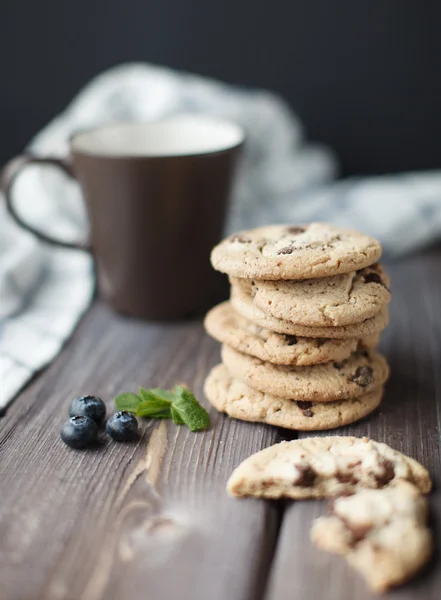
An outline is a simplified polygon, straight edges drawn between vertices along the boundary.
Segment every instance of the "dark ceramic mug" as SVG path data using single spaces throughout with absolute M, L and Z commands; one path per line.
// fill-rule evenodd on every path
M 244 141 L 244 134 L 240 126 L 218 119 L 195 115 L 176 117 L 154 123 L 135 123 L 115 124 L 76 134 L 70 140 L 70 159 L 43 158 L 25 155 L 13 159 L 4 169 L 3 187 L 9 212 L 18 224 L 44 241 L 54 245 L 91 251 L 95 257 L 100 292 L 115 310 L 138 317 L 156 320 L 173 319 L 200 313 L 216 300 L 219 282 L 209 263 L 210 249 L 222 238 L 232 181 L 239 151 Z M 63 241 L 35 229 L 18 214 L 12 202 L 11 187 L 17 175 L 26 164 L 55 164 L 80 183 L 85 199 L 91 226 L 91 241 L 83 244 Z

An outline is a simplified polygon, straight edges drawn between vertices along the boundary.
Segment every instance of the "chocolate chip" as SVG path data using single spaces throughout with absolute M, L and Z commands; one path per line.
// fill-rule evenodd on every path
M 296 336 L 294 335 L 290 335 L 286 334 L 284 335 L 285 341 L 286 341 L 288 346 L 291 346 L 297 344 L 298 341 Z
M 380 487 L 384 486 L 392 480 L 395 476 L 395 471 L 393 463 L 387 459 L 382 459 L 380 463 L 382 469 L 382 473 L 374 475 Z
M 347 473 L 338 473 L 337 478 L 339 482 L 344 483 L 349 483 L 354 485 L 358 483 L 359 482 L 359 478 L 354 475 L 354 473 L 349 472 Z
M 367 283 L 377 283 L 383 285 L 385 285 L 384 284 L 379 274 L 374 272 L 370 272 L 364 276 L 364 282 Z
M 317 348 L 319 348 L 323 346 L 328 340 L 327 338 L 316 338 L 315 340 Z
M 295 248 L 291 245 L 290 245 L 281 249 L 276 253 L 279 255 L 287 255 L 292 254 Z
M 387 290 L 389 289 L 378 272 L 374 271 L 370 271 L 366 275 L 365 274 L 363 279 L 365 283 L 376 283 L 383 286 Z M 374 269 L 380 265 L 376 264 L 375 264 L 370 267 Z
M 362 366 L 357 368 L 356 372 L 354 374 L 349 380 L 355 383 L 361 387 L 366 387 L 372 382 L 373 378 L 373 369 L 368 366 Z
M 295 401 L 298 406 L 302 411 L 304 416 L 309 417 L 313 417 L 314 414 L 311 409 L 312 405 L 312 402 L 308 401 Z
M 301 410 L 306 410 L 312 407 L 312 402 L 310 401 L 296 401 L 297 404 Z
M 309 487 L 313 485 L 317 476 L 316 472 L 308 465 L 296 465 L 295 466 L 299 473 L 298 479 L 294 481 L 294 485 L 297 485 L 301 487 Z
M 233 235 L 230 239 L 229 241 L 232 242 L 247 243 L 251 243 L 252 240 L 243 236 L 237 235 Z
M 333 365 L 335 369 L 342 369 L 344 365 L 344 363 L 342 362 L 338 363 L 340 362 L 334 362 Z
M 299 226 L 291 226 L 286 229 L 287 232 L 291 234 L 300 234 L 305 232 L 306 230 L 306 228 Z

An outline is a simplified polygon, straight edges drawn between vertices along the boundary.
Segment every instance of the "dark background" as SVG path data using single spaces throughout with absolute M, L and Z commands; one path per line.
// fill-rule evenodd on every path
M 2 88 L 0 103 L 0 164 L 21 150 L 33 135 L 70 101 L 72 97 L 92 76 L 113 65 L 128 61 L 148 61 L 211 76 L 232 83 L 270 88 L 282 94 L 302 118 L 311 139 L 327 141 L 338 151 L 345 173 L 371 173 L 439 167 L 441 162 L 441 3 L 427 0 L 332 0 L 269 0 L 262 2 L 255 0 L 41 0 L 0 0 L 0 45 Z

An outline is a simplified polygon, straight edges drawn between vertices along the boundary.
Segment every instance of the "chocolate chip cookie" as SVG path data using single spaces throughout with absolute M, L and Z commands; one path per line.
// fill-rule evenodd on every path
M 218 410 L 240 420 L 265 423 L 283 428 L 308 431 L 328 430 L 352 423 L 365 417 L 377 408 L 381 401 L 382 393 L 382 388 L 378 388 L 355 399 L 322 403 L 290 400 L 258 391 L 231 376 L 225 366 L 221 364 L 213 368 L 205 383 L 205 394 L 210 403 Z
M 358 323 L 340 326 L 308 326 L 283 319 L 276 318 L 264 311 L 255 304 L 251 296 L 249 282 L 244 284 L 244 280 L 239 280 L 238 284 L 232 285 L 231 292 L 231 302 L 235 310 L 249 320 L 260 326 L 275 332 L 291 335 L 297 335 L 307 337 L 314 337 L 338 339 L 359 338 L 379 333 L 387 326 L 389 318 L 387 308 L 381 309 L 376 315 Z
M 341 228 L 324 223 L 312 223 L 298 226 L 273 225 L 241 232 L 227 238 L 214 248 L 211 255 L 211 260 L 215 269 L 236 277 L 274 280 L 283 279 L 304 279 L 330 276 L 357 270 L 375 263 L 381 256 L 382 248 L 377 240 L 356 231 Z
M 289 399 L 304 400 L 324 402 L 358 397 L 383 385 L 387 379 L 389 372 L 388 366 L 383 356 L 372 350 L 354 352 L 348 359 L 338 363 L 330 363 L 308 366 L 296 366 L 276 365 L 242 353 L 224 344 L 222 348 L 222 361 L 227 367 L 232 376 L 240 380 L 256 390 Z
M 333 327 L 359 323 L 376 315 L 390 302 L 389 279 L 380 265 L 376 264 L 361 270 L 335 276 L 304 280 L 278 280 L 280 281 L 231 279 L 232 285 L 240 285 L 245 288 L 255 304 L 263 311 L 276 318 L 308 326 L 322 326 Z
M 276 333 L 256 325 L 235 311 L 230 302 L 225 302 L 213 308 L 206 316 L 204 323 L 207 332 L 215 339 L 230 346 L 239 351 L 276 364 L 309 365 L 332 361 L 339 362 L 347 358 L 358 348 L 374 348 L 377 344 L 380 335 L 376 334 L 359 339 L 355 338 L 339 339 L 312 338 Z

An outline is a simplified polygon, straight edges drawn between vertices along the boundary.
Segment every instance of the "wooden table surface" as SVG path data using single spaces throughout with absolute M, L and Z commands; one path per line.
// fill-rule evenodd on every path
M 225 484 L 233 468 L 251 454 L 278 441 L 298 437 L 295 432 L 232 420 L 211 409 L 212 429 L 195 434 L 170 422 L 144 422 L 142 438 L 135 444 L 105 443 L 96 450 L 73 451 L 62 443 L 58 435 L 72 397 L 90 392 L 107 399 L 109 409 L 116 393 L 136 389 L 138 385 L 167 387 L 185 381 L 205 403 L 201 387 L 208 371 L 219 359 L 219 346 L 204 333 L 200 321 L 166 325 L 148 324 L 112 315 L 102 303 L 96 301 L 59 357 L 25 389 L 0 422 L 0 600 L 72 599 L 79 600 L 207 600 L 325 600 L 363 600 L 371 597 L 362 580 L 338 557 L 319 552 L 309 544 L 310 520 L 326 510 L 323 502 L 274 502 L 230 499 L 225 492 Z M 431 521 L 439 543 L 441 530 L 440 453 L 441 389 L 441 252 L 436 250 L 389 265 L 392 284 L 391 324 L 383 336 L 382 348 L 390 363 L 391 374 L 382 408 L 363 422 L 336 430 L 335 434 L 368 435 L 416 458 L 429 468 L 436 486 L 430 497 Z M 440 600 L 441 562 L 437 553 L 429 567 L 416 580 L 389 594 L 394 599 Z

